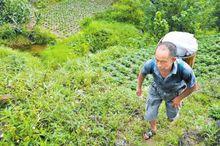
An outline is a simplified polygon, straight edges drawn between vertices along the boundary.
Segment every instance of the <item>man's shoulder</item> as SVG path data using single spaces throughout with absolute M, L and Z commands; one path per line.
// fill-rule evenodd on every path
M 146 65 L 151 68 L 154 68 L 156 64 L 156 62 L 154 58 L 150 59 L 145 62 L 145 66 Z
M 186 62 L 181 59 L 177 59 L 178 70 L 182 71 L 183 72 L 191 72 L 192 70 L 192 69 Z
M 148 63 L 151 65 L 155 65 L 155 58 L 153 58 L 148 60 L 145 62 Z
M 153 72 L 155 65 L 155 59 L 149 59 L 151 60 L 147 60 L 144 64 L 144 66 L 142 70 L 142 74 L 146 74 L 144 75 L 149 74 L 153 73 Z

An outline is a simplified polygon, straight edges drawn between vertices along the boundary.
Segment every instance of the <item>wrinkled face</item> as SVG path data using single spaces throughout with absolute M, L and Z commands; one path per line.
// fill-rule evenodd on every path
M 170 52 L 169 51 L 166 47 L 167 46 L 162 45 L 158 47 L 155 54 L 156 62 L 157 66 L 160 71 L 165 72 L 171 71 L 172 66 L 176 59 L 175 57 L 170 56 Z

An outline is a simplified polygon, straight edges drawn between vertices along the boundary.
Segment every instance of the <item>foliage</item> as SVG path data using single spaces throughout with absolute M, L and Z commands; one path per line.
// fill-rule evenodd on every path
M 219 34 L 215 34 L 217 35 L 208 36 L 208 37 L 203 36 L 203 38 L 199 39 L 199 49 L 196 56 L 196 60 L 194 68 L 195 74 L 197 76 L 201 77 L 201 81 L 203 79 L 212 78 L 216 78 L 220 73 L 219 63 L 220 59 L 218 56 L 219 56 L 219 49 L 218 51 L 219 45 L 220 45 L 218 40 L 219 36 Z
M 56 37 L 48 31 L 37 26 L 32 30 L 28 30 L 24 27 L 20 26 L 13 26 L 10 24 L 5 24 L 1 26 L 0 27 L 0 43 L 13 48 L 21 48 L 19 49 L 29 48 L 30 45 L 37 44 L 39 45 L 52 44 L 56 42 Z
M 56 36 L 49 31 L 47 30 L 42 28 L 42 27 L 37 26 L 29 33 L 31 34 L 28 34 L 29 39 L 34 43 L 32 44 L 42 44 L 40 45 L 47 44 L 54 44 L 56 41 Z
M 158 0 L 153 3 L 150 4 L 146 11 L 146 15 L 147 19 L 146 24 L 148 33 L 149 32 L 151 32 L 151 34 L 158 33 L 154 28 L 153 30 L 155 24 L 155 20 L 158 16 L 158 12 L 160 12 L 162 17 L 158 26 L 157 25 L 158 30 L 161 26 L 161 28 L 164 33 L 163 35 L 165 35 L 167 28 L 167 27 L 162 26 L 164 25 L 163 21 L 165 21 L 169 27 L 169 31 L 173 31 L 175 30 L 180 31 L 184 31 L 194 33 L 202 29 L 210 29 L 213 25 L 215 21 L 215 17 L 213 15 L 214 8 L 213 5 L 217 2 L 213 1 L 202 1 L 204 0 L 197 1 L 193 1 L 187 0 L 183 1 L 177 0 L 173 1 L 167 0 Z M 161 36 L 160 34 L 158 38 L 162 37 Z
M 1 6 L 0 11 L 1 9 L 0 18 L 0 25 L 2 25 L 4 23 L 8 23 L 15 24 L 15 25 L 24 23 L 28 21 L 29 20 L 30 12 L 30 6 L 28 1 L 26 0 L 2 0 L 1 2 Z
M 218 120 L 220 120 L 220 107 L 216 105 L 216 106 L 211 107 L 210 110 L 210 115 L 213 119 Z
M 219 32 L 220 28 L 220 2 L 217 2 L 215 6 L 214 16 L 218 17 L 217 18 L 216 21 L 216 25 L 218 29 Z
M 90 44 L 90 50 L 93 54 L 94 53 L 100 50 L 104 50 L 109 47 L 114 45 L 129 46 L 138 47 L 137 40 L 141 36 L 136 28 L 130 25 L 127 25 L 119 23 L 111 23 L 103 21 L 94 21 L 84 29 L 84 34 L 88 43 Z
M 116 2 L 115 2 L 110 9 L 103 13 L 98 14 L 96 17 L 98 19 L 121 22 L 133 24 L 139 28 L 144 30 L 145 18 L 147 16 L 143 15 L 145 14 L 145 10 L 148 5 L 147 1 L 141 0 L 120 0 Z
M 153 32 L 155 33 L 151 34 L 156 38 L 161 38 L 165 35 L 164 34 L 168 33 L 169 29 L 169 25 L 167 21 L 165 21 L 167 20 L 163 18 L 165 17 L 161 15 L 163 14 L 159 11 L 157 11 L 153 22 Z
M 31 144 L 36 145 L 40 144 L 51 145 L 78 145 L 82 144 L 89 145 L 113 145 L 117 142 L 123 142 L 129 145 L 143 145 L 142 140 L 142 133 L 146 128 L 146 124 L 142 117 L 144 113 L 144 99 L 140 99 L 135 96 L 135 92 L 129 88 L 136 85 L 131 85 L 133 81 L 135 82 L 136 76 L 142 63 L 153 55 L 155 46 L 151 46 L 144 49 L 133 49 L 120 46 L 114 46 L 93 55 L 69 60 L 60 66 L 55 70 L 41 64 L 40 60 L 28 54 L 21 53 L 4 48 L 0 48 L 0 64 L 1 94 L 9 94 L 14 97 L 5 106 L 0 105 L 2 130 L 5 137 L 1 140 L 1 144 L 8 143 L 6 144 L 26 145 Z M 174 145 L 178 143 L 178 139 L 182 134 L 185 129 L 193 129 L 197 127 L 204 129 L 204 135 L 209 134 L 207 141 L 208 144 L 212 143 L 215 138 L 215 133 L 213 126 L 205 129 L 207 119 L 209 115 L 208 109 L 211 104 L 204 104 L 205 98 L 203 101 L 199 100 L 199 94 L 195 93 L 192 97 L 184 101 L 184 106 L 182 107 L 180 119 L 173 124 L 166 121 L 165 107 L 162 106 L 159 118 L 159 132 L 154 138 L 157 145 Z M 207 97 L 218 106 L 218 98 Z M 208 36 L 210 40 L 215 40 L 219 37 L 213 36 Z M 213 45 L 210 49 L 218 47 Z M 209 75 L 206 80 L 211 78 Z M 197 74 L 198 78 L 202 76 Z M 66 44 L 62 44 L 64 48 Z M 206 38 L 204 40 L 210 41 Z M 112 71 L 110 66 L 113 67 Z
M 2 24 L 4 25 L 0 26 L 0 39 L 6 39 L 15 38 L 17 34 L 15 29 L 9 24 Z
M 202 135 L 205 139 L 205 141 L 204 139 L 206 145 L 211 145 L 216 146 L 214 145 L 219 145 L 220 131 L 219 129 L 215 124 L 214 122 L 213 124 L 204 126 L 205 127 L 201 133 Z
M 153 57 L 156 45 L 151 42 L 154 38 L 148 34 L 142 34 L 133 25 L 125 23 L 108 22 L 103 20 L 96 21 L 89 19 L 83 22 L 81 32 L 67 39 L 60 41 L 42 52 L 40 59 L 24 52 L 20 52 L 6 48 L 0 47 L 0 112 L 1 110 L 0 122 L 1 130 L 5 136 L 0 140 L 0 145 L 115 145 L 119 144 L 132 145 L 147 145 L 142 140 L 142 133 L 149 127 L 143 118 L 145 107 L 146 91 L 142 97 L 138 98 L 135 94 L 137 75 L 145 61 Z M 202 143 L 196 143 L 199 145 L 213 145 L 218 143 L 218 132 L 214 120 L 219 118 L 219 64 L 219 33 L 214 35 L 203 35 L 199 37 L 199 49 L 197 53 L 194 70 L 198 82 L 202 85 L 200 89 L 184 101 L 181 111 L 179 119 L 173 123 L 169 123 L 166 116 L 165 105 L 161 105 L 158 121 L 158 133 L 153 137 L 154 145 L 178 145 L 179 138 L 184 136 L 186 131 L 198 131 L 202 136 Z M 18 35 L 20 40 L 24 41 L 26 35 L 34 43 L 38 42 L 36 38 L 40 35 L 39 42 L 45 42 L 40 37 L 49 36 L 42 28 L 36 28 L 35 32 L 31 32 L 24 29 L 17 29 L 4 25 L 5 29 L 0 30 L 0 36 L 6 41 L 16 39 Z M 163 11 L 157 11 L 157 18 L 154 23 L 155 30 L 161 26 L 165 29 L 171 26 L 167 20 Z M 2 96 L 6 94 L 10 96 L 6 103 L 1 102 Z M 144 82 L 144 86 L 148 87 L 151 77 Z M 156 35 L 161 35 L 166 32 L 159 30 Z M 136 26 L 142 24 L 137 22 Z
M 40 0 L 29 0 L 33 5 L 39 9 L 45 8 L 49 5 L 55 4 L 55 3 L 64 1 L 66 0 L 42 0 L 44 1 Z
M 143 41 L 143 40 L 137 29 L 131 25 L 118 23 L 108 23 L 104 21 L 93 21 L 89 24 L 83 29 L 80 33 L 61 42 L 47 50 L 43 51 L 41 54 L 42 58 L 45 60 L 58 63 L 62 63 L 64 62 L 69 58 L 74 58 L 78 56 L 88 55 L 90 53 L 88 52 L 95 53 L 96 53 L 102 50 L 105 50 L 112 46 L 117 46 L 115 45 L 126 47 L 137 48 L 141 46 Z M 62 56 L 58 53 L 62 51 Z
M 117 59 L 117 58 L 111 62 L 109 62 L 105 64 L 101 64 L 101 65 L 105 71 L 109 72 L 111 76 L 113 79 L 113 81 L 120 85 L 125 84 L 127 84 L 125 85 L 133 90 L 136 90 L 136 82 L 137 76 L 141 68 L 140 67 L 144 62 L 145 60 L 149 59 L 153 56 L 154 48 L 155 47 L 149 46 L 148 45 L 148 49 L 144 49 L 144 48 L 137 50 L 133 51 L 129 56 L 127 55 Z M 149 83 L 149 81 L 147 82 L 146 81 L 144 85 L 145 85 Z M 145 52 L 147 53 L 144 53 Z

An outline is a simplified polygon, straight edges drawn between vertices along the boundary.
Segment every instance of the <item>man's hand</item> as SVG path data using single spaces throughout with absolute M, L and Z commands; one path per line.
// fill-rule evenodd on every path
M 172 101 L 172 106 L 176 108 L 180 107 L 181 106 L 181 102 L 184 98 L 188 96 L 194 91 L 197 89 L 197 85 L 196 83 L 193 87 L 185 89 L 179 96 L 175 97 Z
M 142 94 L 142 88 L 137 88 L 136 92 L 137 96 L 141 96 Z
M 179 108 L 181 105 L 181 101 L 182 99 L 178 96 L 176 97 L 172 100 L 172 106 L 175 108 Z

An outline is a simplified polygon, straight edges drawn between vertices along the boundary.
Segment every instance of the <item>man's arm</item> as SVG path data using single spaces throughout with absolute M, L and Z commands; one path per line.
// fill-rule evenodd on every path
M 145 63 L 138 76 L 137 81 L 137 88 L 136 92 L 137 96 L 141 96 L 142 92 L 142 84 L 144 80 L 147 75 L 147 74 L 151 74 L 152 72 L 153 65 L 154 61 L 152 58 L 151 60 L 149 60 L 146 62 Z
M 137 96 L 141 96 L 142 94 L 142 84 L 145 78 L 142 74 L 141 72 L 140 72 L 137 79 L 137 88 L 136 92 Z
M 181 102 L 184 98 L 188 96 L 194 91 L 197 89 L 197 84 L 193 84 L 195 85 L 190 88 L 187 88 L 178 96 L 173 99 L 172 103 L 173 107 L 178 108 L 179 107 Z

